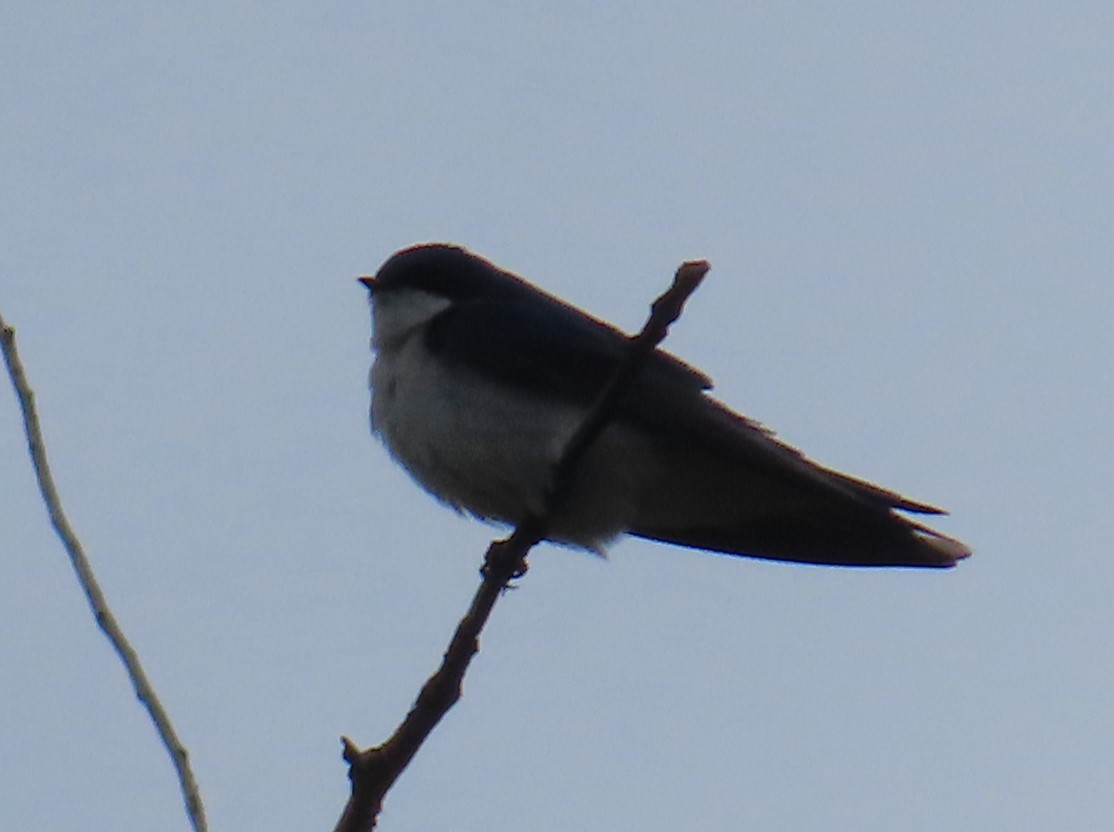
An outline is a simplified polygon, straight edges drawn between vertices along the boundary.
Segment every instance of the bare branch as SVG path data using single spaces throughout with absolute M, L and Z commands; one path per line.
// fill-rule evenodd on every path
M 52 524 L 66 551 L 98 625 L 102 629 L 123 663 L 139 699 L 145 705 L 176 770 L 189 819 L 196 832 L 206 832 L 207 827 L 201 795 L 189 764 L 187 751 L 178 738 L 167 713 L 158 698 L 141 665 L 138 655 L 125 636 L 110 609 L 80 542 L 66 517 L 49 468 L 45 446 L 34 402 L 34 395 L 29 385 L 16 348 L 14 329 L 8 326 L 0 314 L 0 344 L 11 380 L 20 404 L 30 453 L 38 484 Z
M 613 416 L 618 402 L 680 314 L 684 304 L 711 267 L 706 261 L 685 262 L 677 271 L 670 289 L 653 303 L 649 319 L 640 334 L 631 340 L 630 348 L 578 428 L 568 442 L 555 469 L 554 482 L 543 514 L 526 518 L 505 541 L 494 541 L 486 551 L 481 583 L 464 618 L 460 621 L 438 670 L 427 680 L 410 712 L 389 739 L 381 745 L 362 751 L 345 736 L 343 757 L 349 764 L 352 793 L 334 832 L 367 832 L 374 829 L 386 794 L 441 719 L 460 698 L 464 675 L 479 646 L 478 639 L 498 598 L 511 580 L 526 574 L 526 553 L 545 537 L 550 515 L 566 496 L 577 466 Z

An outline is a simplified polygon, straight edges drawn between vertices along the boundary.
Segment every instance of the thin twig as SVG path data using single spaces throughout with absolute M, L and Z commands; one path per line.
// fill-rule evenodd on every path
M 333 832 L 368 832 L 375 828 L 385 795 L 445 714 L 460 699 L 464 675 L 479 646 L 478 639 L 497 600 L 510 581 L 525 574 L 527 552 L 545 537 L 549 517 L 567 495 L 575 469 L 613 416 L 619 401 L 679 315 L 684 304 L 710 268 L 706 261 L 685 262 L 677 271 L 670 289 L 655 301 L 644 329 L 631 342 L 631 347 L 567 444 L 555 470 L 545 510 L 539 515 L 526 518 L 505 541 L 494 541 L 488 548 L 481 573 L 483 578 L 469 609 L 459 623 L 438 670 L 425 683 L 409 713 L 389 739 L 381 745 L 362 751 L 345 736 L 343 757 L 348 763 L 353 792 Z
M 125 636 L 110 609 L 80 542 L 66 517 L 50 471 L 44 442 L 34 402 L 34 394 L 29 385 L 16 346 L 14 329 L 8 326 L 0 314 L 0 343 L 9 374 L 20 404 L 30 453 L 41 494 L 48 510 L 51 522 L 66 551 L 98 625 L 105 634 L 124 665 L 138 697 L 147 710 L 176 770 L 189 819 L 196 832 L 206 832 L 207 826 L 200 792 L 189 764 L 187 751 L 178 738 L 167 713 L 158 698 L 141 665 L 138 655 Z
M 564 498 L 574 471 L 591 445 L 598 437 L 613 416 L 619 399 L 626 393 L 655 348 L 667 335 L 669 326 L 678 319 L 688 298 L 696 289 L 710 268 L 709 262 L 703 261 L 687 261 L 678 268 L 671 287 L 651 305 L 651 313 L 641 332 L 633 338 L 626 355 L 576 431 L 569 440 L 555 469 L 554 481 L 545 514 L 551 515 L 559 501 Z

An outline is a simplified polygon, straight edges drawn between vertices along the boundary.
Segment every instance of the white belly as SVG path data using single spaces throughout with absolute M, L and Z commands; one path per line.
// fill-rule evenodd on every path
M 372 424 L 392 454 L 424 488 L 448 504 L 484 518 L 513 523 L 542 510 L 552 471 L 566 441 L 579 423 L 583 412 L 570 406 L 555 406 L 529 398 L 511 398 L 494 395 L 484 378 L 431 360 L 419 333 L 379 352 L 371 370 Z M 634 433 L 609 427 L 585 460 L 572 492 L 551 520 L 552 538 L 600 552 L 607 541 L 630 527 L 648 471 L 648 451 L 642 439 Z

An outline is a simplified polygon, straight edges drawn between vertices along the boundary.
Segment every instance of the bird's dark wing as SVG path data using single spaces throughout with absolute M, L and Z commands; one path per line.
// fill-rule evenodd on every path
M 631 340 L 614 327 L 589 317 L 546 295 L 534 294 L 529 299 L 491 298 L 457 304 L 435 317 L 427 331 L 427 345 L 445 361 L 467 367 L 489 377 L 543 397 L 558 398 L 571 404 L 588 404 L 601 392 L 628 348 Z M 696 394 L 712 385 L 704 374 L 659 350 L 651 358 L 641 375 L 657 379 L 658 387 L 683 389 Z
M 702 548 L 761 557 L 811 562 L 945 566 L 966 555 L 962 545 L 894 515 L 893 509 L 922 513 L 942 513 L 938 508 L 909 500 L 897 493 L 817 465 L 757 423 L 726 408 L 708 395 L 711 379 L 671 355 L 656 350 L 617 409 L 615 420 L 648 430 L 675 449 L 687 470 L 696 457 L 709 462 L 696 468 L 728 472 L 721 476 L 709 475 L 709 485 L 689 483 L 691 489 L 707 486 L 709 502 L 719 503 L 737 492 L 739 505 L 755 492 L 785 494 L 784 506 L 734 531 L 715 521 L 702 528 L 682 528 L 657 523 L 669 510 L 651 511 L 649 524 L 630 530 L 636 535 Z M 509 296 L 456 304 L 435 318 L 427 331 L 427 345 L 444 360 L 537 395 L 587 407 L 597 397 L 629 347 L 630 340 L 617 330 L 544 295 L 544 305 L 535 296 L 527 301 Z M 806 515 L 795 512 L 798 506 L 808 506 Z M 668 495 L 658 505 L 668 506 Z
M 455 305 L 435 318 L 427 333 L 428 346 L 444 359 L 541 397 L 556 398 L 573 404 L 588 405 L 599 394 L 629 347 L 630 339 L 614 328 L 585 315 L 546 295 L 527 299 L 496 298 Z M 815 465 L 758 423 L 725 408 L 706 394 L 712 383 L 708 377 L 660 349 L 653 354 L 619 407 L 617 419 L 665 432 L 672 442 L 725 456 L 774 477 L 825 490 L 835 490 L 873 504 L 921 513 L 942 513 L 939 509 L 906 499 L 896 493 Z

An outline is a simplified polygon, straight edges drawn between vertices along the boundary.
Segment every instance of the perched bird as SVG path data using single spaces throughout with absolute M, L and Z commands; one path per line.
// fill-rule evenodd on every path
M 555 465 L 566 443 L 631 343 L 624 334 L 461 247 L 426 243 L 391 255 L 374 277 L 359 278 L 370 291 L 375 359 L 370 372 L 372 428 L 393 456 L 426 490 L 448 505 L 481 518 L 513 524 L 543 509 Z M 941 510 L 813 463 L 757 423 L 732 411 L 708 395 L 709 377 L 659 349 L 644 366 L 608 424 L 577 469 L 566 496 L 550 517 L 550 540 L 598 552 L 622 533 L 692 548 L 765 559 L 846 566 L 950 567 L 971 553 L 964 544 L 895 513 L 942 514 Z

